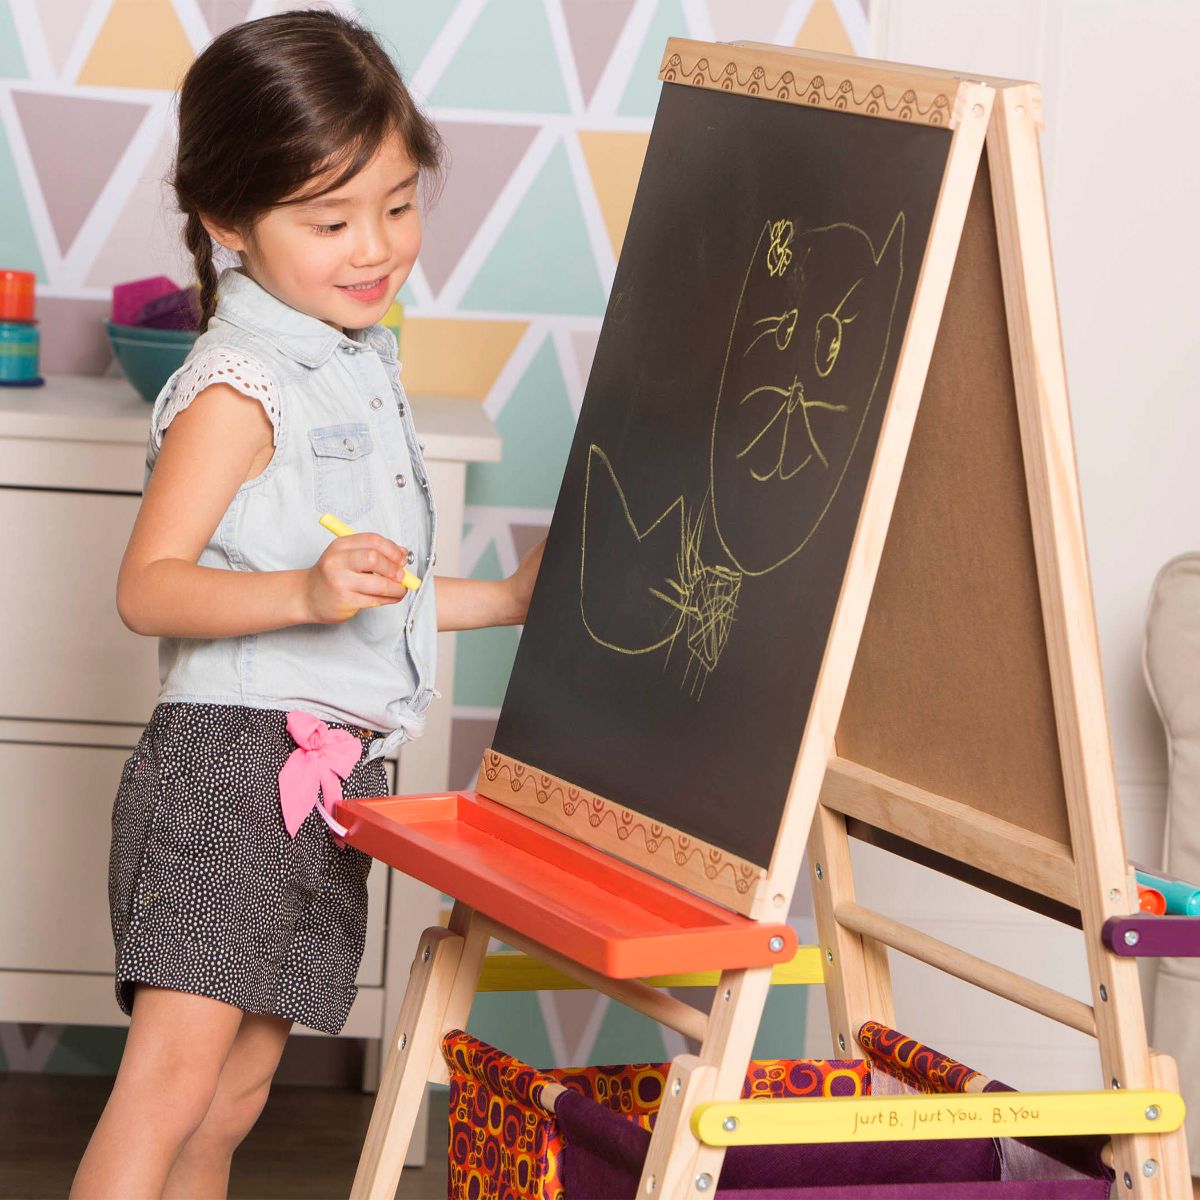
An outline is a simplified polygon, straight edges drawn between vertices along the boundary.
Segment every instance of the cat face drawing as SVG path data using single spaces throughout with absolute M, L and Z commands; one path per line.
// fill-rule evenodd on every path
M 580 615 L 589 635 L 598 646 L 626 655 L 672 654 L 683 648 L 683 685 L 698 699 L 733 633 L 744 583 L 783 566 L 803 550 L 834 501 L 876 397 L 893 332 L 892 327 L 903 274 L 904 214 L 898 213 L 879 248 L 863 230 L 846 222 L 798 232 L 791 219 L 766 220 L 752 251 L 736 305 L 712 415 L 708 491 L 702 496 L 682 493 L 663 510 L 644 512 L 622 482 L 618 466 L 598 443 L 588 446 L 581 518 Z
M 719 540 L 734 567 L 743 575 L 762 575 L 792 558 L 804 547 L 833 502 L 872 404 L 890 342 L 891 326 L 903 272 L 904 216 L 900 213 L 878 250 L 864 231 L 846 222 L 799 232 L 789 219 L 766 222 L 750 257 L 731 332 L 712 426 L 710 511 Z

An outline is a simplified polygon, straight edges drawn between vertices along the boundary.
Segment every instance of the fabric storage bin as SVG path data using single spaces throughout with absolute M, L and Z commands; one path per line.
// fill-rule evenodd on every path
M 461 1031 L 451 1031 L 441 1044 L 450 1074 L 448 1200 L 633 1200 L 669 1069 L 669 1063 L 538 1070 Z M 834 1200 L 852 1196 L 867 1200 L 931 1196 L 994 1196 L 1008 1200 L 1098 1200 L 1109 1195 L 1109 1177 L 1098 1166 L 1099 1139 L 1053 1139 L 1054 1147 L 1069 1167 L 1035 1150 L 1025 1151 L 1024 1169 L 1045 1177 L 1013 1179 L 1003 1142 L 981 1139 L 729 1148 L 716 1194 L 741 1200 Z M 978 1073 L 886 1027 L 872 1023 L 861 1034 L 869 1060 L 771 1060 L 751 1062 L 742 1098 L 769 1099 L 811 1096 L 862 1096 L 883 1092 L 980 1090 Z M 1010 1090 L 989 1080 L 986 1090 Z

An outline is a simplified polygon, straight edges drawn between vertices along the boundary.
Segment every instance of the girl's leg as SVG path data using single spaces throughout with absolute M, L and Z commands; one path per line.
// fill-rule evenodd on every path
M 221 1072 L 244 1014 L 238 1008 L 207 997 L 139 984 L 136 991 L 130 1031 L 114 1087 L 75 1176 L 71 1196 L 93 1200 L 150 1200 L 160 1195 L 168 1173 L 183 1144 L 201 1124 L 211 1104 Z
M 181 1150 L 167 1178 L 162 1200 L 204 1200 L 226 1196 L 232 1155 L 253 1126 L 266 1102 L 272 1079 L 290 1031 L 291 1022 L 277 1017 L 246 1013 L 220 1074 L 212 1102 L 202 1122 Z

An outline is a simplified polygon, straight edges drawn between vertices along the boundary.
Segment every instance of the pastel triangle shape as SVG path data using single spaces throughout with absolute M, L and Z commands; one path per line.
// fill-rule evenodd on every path
M 590 1062 L 600 1065 L 611 1065 L 629 1063 L 661 1063 L 668 1057 L 660 1027 L 646 1016 L 620 1004 L 609 1004 L 589 1056 Z
M 194 264 L 182 241 L 183 217 L 178 213 L 174 196 L 166 180 L 169 176 L 175 145 L 175 129 L 170 123 L 151 154 L 140 166 L 130 168 L 137 171 L 137 181 L 89 269 L 85 282 L 88 287 L 108 288 L 119 282 L 164 274 L 183 285 L 195 279 Z
M 0 122 L 0 263 L 7 268 L 34 272 L 41 283 L 46 282 L 46 273 L 27 208 L 21 179 L 12 156 L 4 126 Z
M 587 989 L 569 989 L 546 993 L 553 1020 L 557 1021 L 562 1044 L 566 1053 L 567 1065 L 572 1066 L 585 1062 L 591 1051 L 593 1039 L 593 1024 L 598 1006 L 608 1002 L 604 996 Z
M 633 6 L 633 0 L 561 0 L 564 18 L 585 104 L 589 105 Z
M 115 0 L 77 81 L 85 85 L 175 90 L 194 57 L 194 52 L 170 0 Z
M 853 46 L 832 0 L 814 0 L 794 42 L 796 46 L 819 51 L 851 55 L 855 53 Z
M 29 74 L 22 50 L 14 18 L 9 0 L 0 0 L 0 78 L 28 78 Z
M 743 0 L 707 0 L 706 4 L 715 41 L 728 41 L 739 40 L 776 42 L 779 30 L 794 0 L 755 0 L 755 4 L 749 5 Z
M 498 992 L 476 994 L 467 1024 L 472 1035 L 492 1045 L 504 1047 L 505 1052 L 530 1065 L 541 1067 L 554 1065 L 554 1057 L 536 992 Z
M 565 149 L 560 142 L 550 155 L 461 301 L 461 307 L 471 310 L 601 315 L 605 305 L 605 290 L 601 285 Z
M 620 116 L 653 116 L 662 89 L 658 76 L 667 40 L 672 37 L 687 37 L 688 25 L 679 0 L 664 0 L 657 9 L 638 54 L 618 110 Z
M 504 454 L 500 463 L 474 463 L 468 467 L 467 502 L 473 504 L 550 508 L 554 506 L 574 431 L 574 421 L 564 381 L 552 340 L 547 336 L 494 422 L 503 440 Z
M 619 256 L 628 224 L 650 136 L 644 133 L 616 131 L 579 131 L 579 138 L 614 255 Z
M 432 90 L 428 101 L 432 106 L 546 113 L 569 113 L 569 105 L 561 75 L 557 52 L 550 32 L 542 0 L 492 0 L 481 13 L 456 54 Z
M 448 147 L 450 165 L 444 189 L 436 203 L 426 214 L 421 259 L 426 278 L 435 294 L 444 286 L 498 195 L 511 177 L 536 136 L 537 127 L 456 122 L 443 120 L 437 126 Z
M 12 91 L 12 98 L 61 253 L 66 254 L 100 194 L 144 119 L 149 105 L 67 95 Z
M 545 524 L 529 524 L 511 523 L 509 528 L 511 536 L 518 559 L 522 557 L 539 542 L 547 536 L 549 526 Z
M 594 359 L 599 337 L 599 331 L 583 330 L 576 330 L 571 333 L 570 338 L 572 349 L 577 365 L 579 376 L 585 387 L 588 380 Z
M 400 3 L 395 0 L 360 0 L 357 5 L 362 22 L 377 34 L 407 80 L 418 69 L 433 43 L 454 13 L 456 5 L 440 0 L 410 0 Z
M 55 74 L 61 71 L 80 32 L 81 24 L 94 0 L 35 0 L 35 6 L 38 12 L 43 35 Z
M 528 322 L 518 321 L 406 317 L 401 335 L 405 386 L 414 394 L 422 394 L 465 397 L 482 401 L 492 389 L 497 377 L 528 329 Z M 462 353 L 463 346 L 470 346 L 470 354 Z
M 197 0 L 198 5 L 210 33 L 214 38 L 232 26 L 246 21 L 255 0 Z

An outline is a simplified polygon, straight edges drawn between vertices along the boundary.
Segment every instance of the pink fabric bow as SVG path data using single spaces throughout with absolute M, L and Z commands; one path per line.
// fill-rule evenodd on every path
M 341 780 L 349 776 L 362 754 L 362 742 L 348 731 L 329 728 L 327 724 L 309 713 L 297 710 L 287 713 L 287 730 L 298 746 L 289 756 L 278 776 L 281 805 L 286 830 L 293 839 L 314 805 L 334 835 L 341 839 L 347 832 L 334 818 L 325 804 L 331 807 L 342 799 Z

